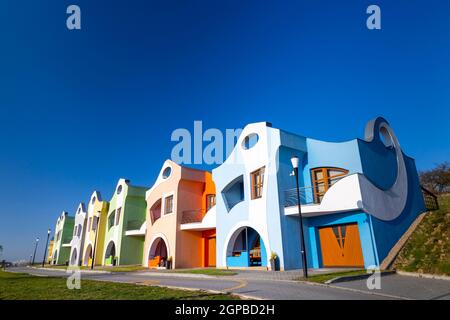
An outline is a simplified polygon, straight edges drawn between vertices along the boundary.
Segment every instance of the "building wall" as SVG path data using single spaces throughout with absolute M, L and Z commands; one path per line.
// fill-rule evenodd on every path
M 69 265 L 76 266 L 80 265 L 82 258 L 85 237 L 86 227 L 86 218 L 87 214 L 84 203 L 80 203 L 76 211 L 75 215 L 75 219 L 73 233 L 71 243 L 71 247 L 69 257 Z M 74 262 L 72 261 L 72 257 L 76 257 Z
M 54 239 L 50 240 L 47 251 L 47 263 L 49 263 L 50 264 L 52 260 L 53 249 L 54 245 L 54 240 L 52 240 Z
M 196 211 L 203 216 L 206 212 L 206 195 L 216 193 L 210 172 L 182 167 L 167 159 L 163 165 L 159 175 L 155 183 L 146 195 L 147 205 L 147 228 L 145 240 L 143 265 L 148 267 L 148 260 L 150 253 L 150 249 L 154 241 L 159 237 L 163 238 L 166 244 L 168 251 L 168 256 L 172 256 L 172 268 L 182 268 L 201 267 L 204 262 L 204 240 L 202 231 L 185 231 L 180 230 L 180 226 L 184 211 Z M 150 209 L 159 201 L 161 201 L 161 217 L 152 223 L 150 215 Z M 173 195 L 173 213 L 168 214 L 164 214 L 165 208 L 165 197 Z M 171 167 L 171 174 L 166 178 L 163 177 L 163 173 L 167 167 Z
M 144 222 L 145 224 L 146 208 L 145 193 L 146 189 L 141 187 L 129 186 L 122 212 L 122 237 L 120 253 L 120 264 L 124 265 L 137 264 L 141 263 L 143 256 L 144 236 L 126 236 L 124 232 L 135 229 L 136 225 L 140 227 Z
M 220 166 L 213 170 L 213 177 L 217 191 L 217 202 L 216 206 L 217 216 L 216 230 L 217 234 L 217 267 L 227 267 L 227 258 L 236 236 L 244 227 L 252 227 L 259 235 L 268 255 L 264 264 L 269 265 L 270 252 L 274 252 L 280 257 L 280 267 L 284 269 L 284 255 L 282 233 L 282 227 L 284 219 L 280 212 L 280 201 L 278 175 L 287 173 L 282 166 L 283 173 L 279 172 L 278 160 L 279 150 L 282 140 L 291 147 L 302 148 L 302 139 L 297 136 L 288 136 L 277 129 L 271 128 L 270 124 L 264 123 L 249 124 L 244 128 L 241 135 L 238 139 L 235 147 L 226 161 Z M 230 182 L 242 177 L 243 182 L 243 200 L 228 210 L 224 196 L 224 191 Z M 263 196 L 258 199 L 251 199 L 251 188 L 250 173 L 265 166 L 263 190 Z M 243 145 L 246 138 L 254 133 L 258 135 L 258 141 L 251 149 L 245 149 Z
M 99 217 L 99 223 L 97 231 L 90 229 L 86 225 L 85 232 L 85 241 L 83 251 L 82 264 L 86 266 L 89 260 L 85 258 L 89 255 L 87 251 L 90 248 L 92 248 L 92 255 L 95 251 L 95 259 L 94 261 L 95 265 L 102 265 L 103 261 L 103 257 L 105 237 L 107 218 L 108 211 L 109 207 L 109 202 L 103 201 L 100 192 L 94 191 L 91 197 L 89 202 L 87 216 L 86 221 L 89 222 L 89 218 Z M 94 245 L 97 246 L 94 251 Z
M 56 251 L 56 259 L 52 259 L 52 262 L 56 264 L 64 264 L 69 261 L 70 247 L 63 247 L 63 244 L 69 244 L 73 233 L 74 222 L 74 218 L 69 216 L 67 212 L 63 212 L 58 218 L 55 228 L 55 237 L 53 250 L 52 257 L 54 257 Z M 57 237 L 58 232 L 61 232 L 61 235 L 59 239 Z
M 142 245 L 143 239 L 125 235 L 128 220 L 135 220 L 140 218 L 143 223 L 145 220 L 145 204 L 144 197 L 146 188 L 132 186 L 124 179 L 120 179 L 117 185 L 113 195 L 110 201 L 108 213 L 106 221 L 106 228 L 102 259 L 104 266 L 105 262 L 105 256 L 108 244 L 113 241 L 115 246 L 117 261 L 117 265 L 136 264 L 142 263 Z M 117 208 L 121 208 L 119 224 L 108 228 L 108 220 L 111 213 L 115 210 L 117 215 Z M 122 186 L 122 191 L 117 195 L 118 186 Z
M 419 214 L 426 211 L 422 193 L 420 187 L 420 183 L 415 164 L 413 159 L 405 157 L 408 175 L 408 196 L 406 205 L 399 217 L 391 221 L 383 221 L 372 216 L 373 229 L 375 234 L 375 240 L 380 264 L 381 263 L 395 244 L 414 221 Z

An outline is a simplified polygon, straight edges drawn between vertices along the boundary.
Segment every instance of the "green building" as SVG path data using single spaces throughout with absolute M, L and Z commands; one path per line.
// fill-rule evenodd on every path
M 68 263 L 71 249 L 70 243 L 72 239 L 75 219 L 69 216 L 67 212 L 63 211 L 61 215 L 58 218 L 55 228 L 54 244 L 52 250 L 51 259 L 51 263 L 55 265 L 60 265 Z
M 146 219 L 146 208 L 145 193 L 147 189 L 143 187 L 132 186 L 129 180 L 120 179 L 110 202 L 106 225 L 106 231 L 104 243 L 103 265 L 122 265 L 141 264 L 143 257 L 143 248 L 145 235 Z

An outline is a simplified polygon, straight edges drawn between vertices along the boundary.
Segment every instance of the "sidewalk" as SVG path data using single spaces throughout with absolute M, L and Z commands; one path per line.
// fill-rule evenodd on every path
M 142 276 L 153 276 L 170 277 L 206 279 L 223 279 L 234 280 L 238 279 L 251 280 L 295 280 L 303 277 L 303 271 L 300 269 L 296 270 L 282 271 L 251 270 L 242 269 L 228 269 L 238 274 L 234 275 L 211 275 L 187 273 L 177 272 L 171 271 L 149 270 L 134 272 L 134 274 Z M 327 268 L 322 269 L 308 269 L 308 273 L 310 276 L 314 275 L 334 273 L 344 272 L 356 269 L 352 268 L 335 268 L 331 269 Z

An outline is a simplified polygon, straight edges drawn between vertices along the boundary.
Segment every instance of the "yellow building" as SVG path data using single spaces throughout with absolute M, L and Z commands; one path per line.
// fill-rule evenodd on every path
M 52 238 L 49 243 L 47 250 L 47 263 L 50 264 L 51 264 L 52 260 L 52 255 L 54 243 L 54 239 Z
M 104 249 L 104 243 L 105 233 L 109 203 L 106 201 L 102 201 L 100 192 L 94 191 L 90 199 L 88 207 L 87 223 L 85 231 L 85 237 L 82 260 L 82 266 L 92 266 L 92 258 L 95 253 L 95 258 L 94 265 L 102 265 L 102 256 Z

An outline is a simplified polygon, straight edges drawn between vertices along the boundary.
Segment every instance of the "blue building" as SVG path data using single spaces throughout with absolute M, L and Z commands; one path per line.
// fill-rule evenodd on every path
M 301 204 L 307 253 L 308 268 L 331 267 L 359 267 L 380 266 L 392 248 L 420 213 L 426 210 L 414 160 L 403 153 L 394 131 L 385 119 L 377 118 L 366 125 L 364 138 L 338 143 L 319 141 L 276 129 L 266 122 L 250 124 L 245 127 L 228 159 L 212 172 L 217 192 L 216 213 L 217 267 L 237 267 L 268 266 L 271 254 L 277 254 L 281 270 L 301 268 L 299 213 L 297 203 L 296 183 L 290 158 L 299 157 L 299 167 Z

